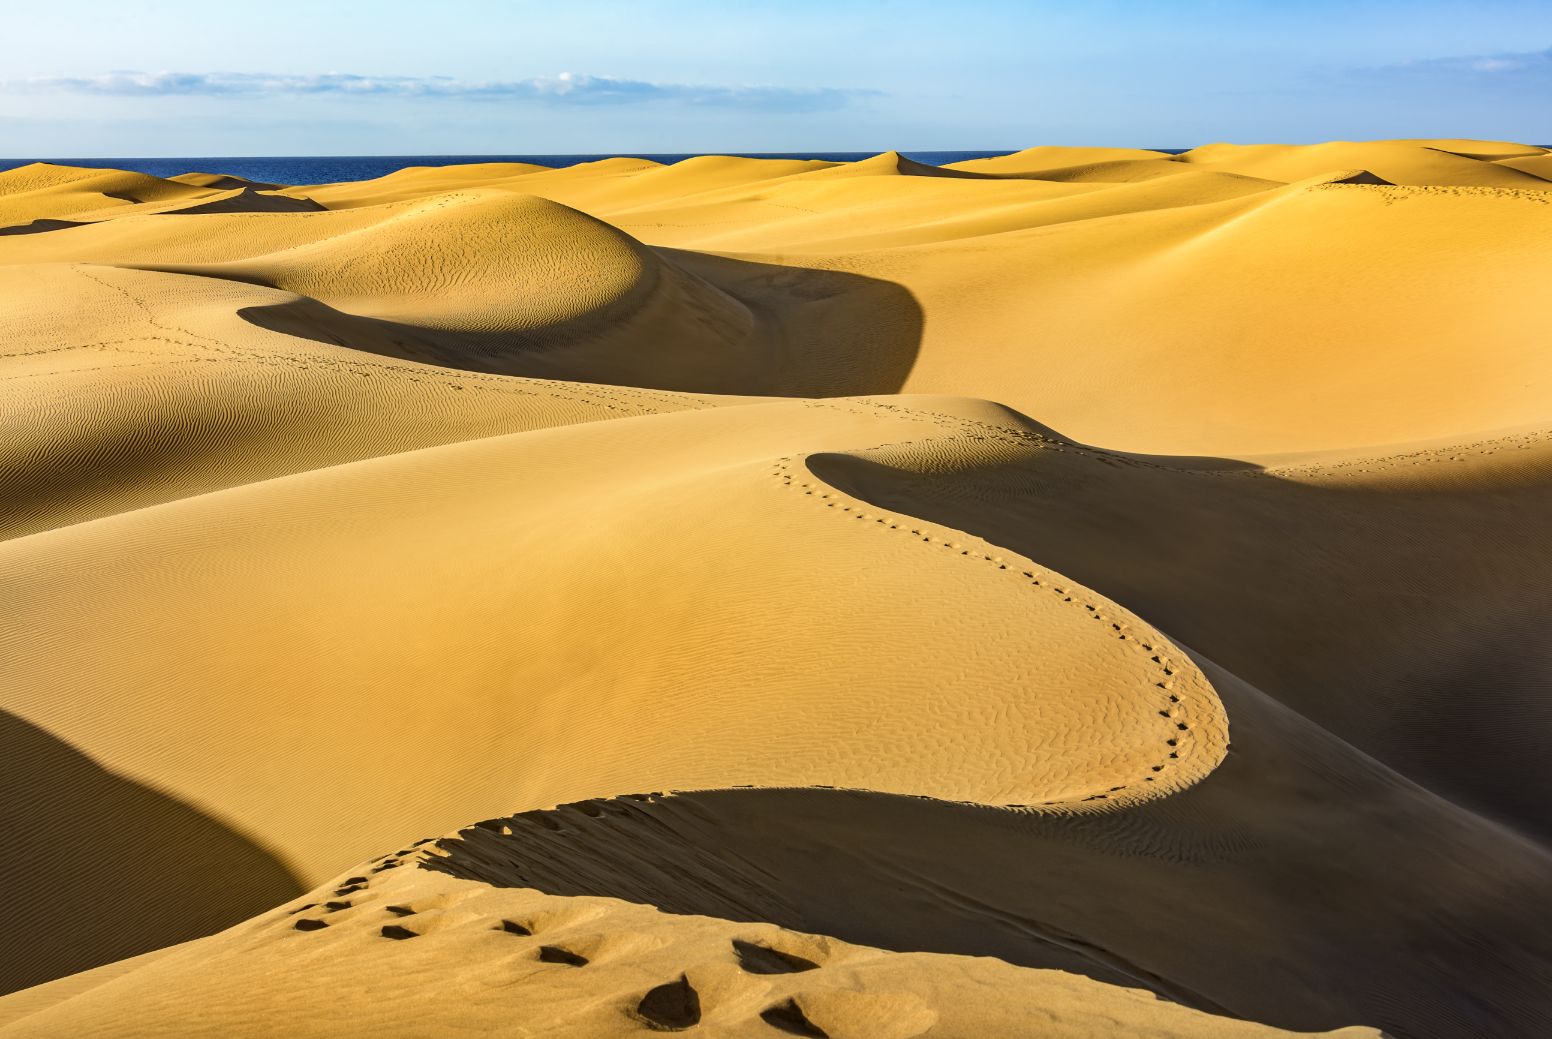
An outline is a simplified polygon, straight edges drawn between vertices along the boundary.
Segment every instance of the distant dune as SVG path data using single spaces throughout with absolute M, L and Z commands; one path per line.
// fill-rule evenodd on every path
M 1189 152 L 1043 147 L 941 169 L 888 153 L 857 163 L 727 158 L 409 168 L 373 181 L 288 187 L 201 171 L 172 178 L 38 164 L 0 173 L 0 482 L 4 823 L 0 1036 L 455 1034 L 917 1036 L 1533 1036 L 1552 1024 L 1549 648 L 1537 625 L 1551 607 L 1552 367 L 1542 343 L 1552 263 L 1552 151 L 1509 143 L 1453 140 L 1202 147 Z

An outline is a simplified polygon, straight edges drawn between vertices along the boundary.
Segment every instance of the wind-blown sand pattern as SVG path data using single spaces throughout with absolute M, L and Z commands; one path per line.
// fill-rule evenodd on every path
M 1400 141 L 1148 151 L 1049 147 L 937 169 L 891 153 L 854 164 L 726 158 L 408 169 L 375 181 L 298 187 L 38 165 L 0 173 L 0 433 L 4 827 L 0 1035 L 632 1035 L 985 1036 L 1540 1035 L 1552 1021 L 1551 701 L 1546 694 L 1552 563 L 1540 546 L 1552 495 L 1552 372 L 1543 345 L 1552 261 L 1552 152 L 1503 142 Z

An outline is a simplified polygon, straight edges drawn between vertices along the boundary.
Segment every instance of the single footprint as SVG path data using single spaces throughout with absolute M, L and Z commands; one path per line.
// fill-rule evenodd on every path
M 381 936 L 388 938 L 398 940 L 408 939 L 419 936 L 418 932 L 413 931 L 405 927 L 398 925 L 386 925 L 381 928 Z
M 747 941 L 733 939 L 732 944 L 738 957 L 740 966 L 749 973 L 766 975 L 804 972 L 818 968 L 818 964 L 805 958 Z
M 673 1031 L 683 1030 L 697 1025 L 701 1019 L 701 1007 L 698 993 L 688 982 L 687 976 L 683 975 L 677 980 L 659 985 L 646 993 L 637 1005 L 636 1014 L 655 1029 Z
M 324 920 L 304 918 L 295 921 L 294 928 L 300 931 L 313 931 L 322 929 L 327 927 L 328 925 Z
M 400 917 L 405 917 L 415 915 L 415 911 L 411 907 L 400 905 L 390 905 L 385 907 L 386 911 Z
M 538 958 L 543 962 L 564 964 L 576 967 L 581 967 L 587 965 L 589 961 L 587 958 L 560 947 L 547 945 L 540 948 Z
M 502 920 L 500 925 L 497 929 L 509 934 L 521 936 L 531 936 L 533 932 L 530 928 L 520 923 L 510 920 Z
M 828 1034 L 809 1020 L 795 999 L 789 998 L 786 1002 L 769 1008 L 761 1012 L 760 1017 L 774 1028 L 793 1035 L 808 1037 L 812 1039 L 828 1039 Z

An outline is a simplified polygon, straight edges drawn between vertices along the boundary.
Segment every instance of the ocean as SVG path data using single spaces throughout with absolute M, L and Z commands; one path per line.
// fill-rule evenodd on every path
M 125 169 L 163 177 L 192 172 L 227 174 L 255 181 L 289 185 L 306 185 L 377 178 L 409 166 L 440 166 L 486 162 L 516 162 L 561 167 L 612 157 L 604 154 L 533 154 L 527 155 L 289 156 L 140 158 L 120 157 L 25 159 L 0 159 L 0 172 L 39 160 L 68 165 Z M 969 151 L 918 151 L 901 153 L 914 160 L 935 165 L 1008 154 L 1012 149 Z M 878 152 L 813 152 L 809 153 L 728 153 L 754 158 L 812 159 L 854 161 L 868 158 Z M 648 159 L 667 164 L 708 153 L 629 153 L 627 157 Z

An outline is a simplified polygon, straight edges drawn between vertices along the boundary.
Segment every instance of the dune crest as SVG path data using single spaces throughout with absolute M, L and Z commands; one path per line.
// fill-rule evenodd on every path
M 267 192 L 248 185 L 242 185 L 208 199 L 199 201 L 191 205 L 161 210 L 161 212 L 185 215 L 227 213 L 279 212 L 316 212 L 324 210 L 323 206 L 307 197 Z
M 1116 988 L 1058 972 L 1022 969 L 991 959 L 878 950 L 777 928 L 692 916 L 671 916 L 610 898 L 550 898 L 534 892 L 496 889 L 413 868 L 429 852 L 410 847 L 367 863 L 317 891 L 220 935 L 165 951 L 135 966 L 0 1000 L 0 1035 L 8 1039 L 47 1035 L 196 1036 L 218 1021 L 225 1036 L 268 1036 L 277 1027 L 304 1037 L 370 1031 L 427 1034 L 453 1029 L 480 1034 L 518 1028 L 541 1034 L 624 1036 L 683 1031 L 704 1035 L 787 1035 L 911 1039 L 936 1034 L 1021 1035 L 1038 1019 L 1042 1036 L 1074 1039 L 1121 1030 L 1171 1039 L 1273 1039 L 1294 1033 L 1192 1011 L 1136 990 Z M 337 998 L 363 975 L 398 978 L 365 1006 Z M 260 991 L 275 1001 L 267 1011 L 245 1006 L 239 993 Z M 1379 1036 L 1371 1029 L 1350 1028 L 1320 1033 L 1338 1039 Z M 464 964 L 456 991 L 443 982 L 449 962 Z M 190 1004 L 203 1008 L 198 1019 L 186 1013 Z
M 957 168 L 934 166 L 906 158 L 896 151 L 888 151 L 861 161 L 834 166 L 825 172 L 829 178 L 886 175 L 975 179 L 979 177 L 978 173 Z

